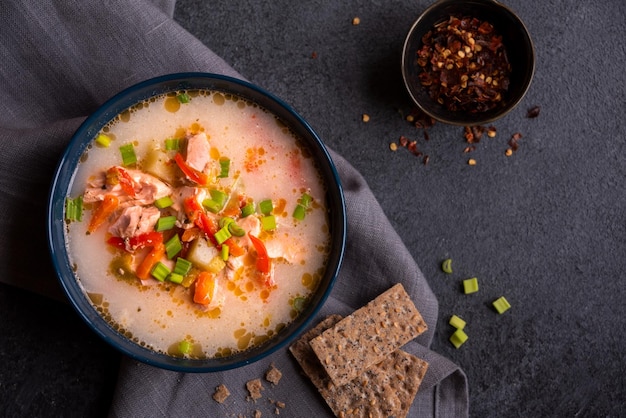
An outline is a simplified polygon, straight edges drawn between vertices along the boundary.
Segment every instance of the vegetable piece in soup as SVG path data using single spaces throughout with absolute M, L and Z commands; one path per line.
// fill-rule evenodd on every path
M 330 240 L 324 186 L 314 163 L 297 139 L 276 117 L 258 106 L 232 95 L 205 90 L 184 92 L 186 100 L 181 102 L 175 93 L 161 96 L 135 106 L 119 115 L 95 136 L 109 141 L 95 141 L 86 151 L 76 172 L 71 192 L 71 199 L 82 198 L 83 219 L 73 216 L 67 228 L 69 253 L 80 283 L 98 310 L 114 327 L 138 344 L 169 355 L 202 358 L 226 356 L 250 348 L 271 338 L 298 316 L 315 290 L 325 270 Z

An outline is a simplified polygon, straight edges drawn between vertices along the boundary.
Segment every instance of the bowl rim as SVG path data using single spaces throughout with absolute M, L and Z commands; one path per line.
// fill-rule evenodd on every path
M 245 80 L 219 74 L 203 72 L 182 72 L 157 76 L 132 85 L 120 91 L 102 104 L 82 122 L 66 146 L 55 170 L 49 192 L 47 210 L 47 241 L 54 268 L 63 291 L 73 307 L 90 328 L 106 342 L 122 353 L 136 360 L 159 368 L 182 372 L 213 372 L 238 368 L 257 361 L 284 347 L 301 334 L 322 308 L 334 287 L 344 258 L 346 244 L 347 226 L 345 196 L 337 169 L 324 143 L 307 121 L 291 106 L 273 94 Z M 74 180 L 76 164 L 95 135 L 114 117 L 122 111 L 147 98 L 173 91 L 188 89 L 210 89 L 209 83 L 241 89 L 251 94 L 241 96 L 257 104 L 285 122 L 285 116 L 290 118 L 289 127 L 295 131 L 296 126 L 308 135 L 307 145 L 317 149 L 318 161 L 318 170 L 322 171 L 327 181 L 326 190 L 327 197 L 332 196 L 333 201 L 329 203 L 328 211 L 333 213 L 333 234 L 331 238 L 333 249 L 327 263 L 328 284 L 324 290 L 299 318 L 287 326 L 286 334 L 281 338 L 273 338 L 258 346 L 224 358 L 192 359 L 175 357 L 146 348 L 121 335 L 97 311 L 73 273 L 66 250 L 65 221 L 64 217 L 65 201 Z M 264 99 L 266 104 L 260 103 L 251 96 Z M 273 110 L 268 108 L 268 104 L 278 106 Z M 193 82 L 207 85 L 193 86 Z
M 480 117 L 480 114 L 476 114 L 476 122 L 469 123 L 464 121 L 460 121 L 439 115 L 433 112 L 426 106 L 418 100 L 409 82 L 408 66 L 407 61 L 408 48 L 417 27 L 428 15 L 447 5 L 455 3 L 461 4 L 466 3 L 464 0 L 436 0 L 425 9 L 413 22 L 404 40 L 401 57 L 401 72 L 405 88 L 414 104 L 428 116 L 438 121 L 446 124 L 459 126 L 478 125 L 489 123 L 502 118 L 519 105 L 530 88 L 536 69 L 536 53 L 530 32 L 518 14 L 508 6 L 497 0 L 472 0 L 472 2 L 490 6 L 497 8 L 499 13 L 504 12 L 508 14 L 516 20 L 516 24 L 519 25 L 520 33 L 524 34 L 528 41 L 530 48 L 531 65 L 524 88 L 516 99 L 508 104 L 505 108 L 490 117 Z

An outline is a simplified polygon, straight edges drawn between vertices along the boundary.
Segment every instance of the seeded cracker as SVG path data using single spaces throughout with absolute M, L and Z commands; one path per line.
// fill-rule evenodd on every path
M 338 387 L 348 383 L 363 373 L 372 366 L 381 362 L 394 351 L 427 330 L 427 325 L 401 284 L 397 284 L 364 306 L 345 318 L 310 341 L 310 345 L 333 383 Z
M 391 417 L 402 418 L 406 417 L 428 367 L 428 363 L 401 350 L 397 350 L 392 353 L 382 362 L 373 366 L 357 379 L 343 386 L 334 386 L 308 342 L 341 320 L 341 316 L 334 315 L 325 319 L 314 328 L 305 334 L 289 348 L 291 352 L 323 397 L 333 412 L 337 417 Z

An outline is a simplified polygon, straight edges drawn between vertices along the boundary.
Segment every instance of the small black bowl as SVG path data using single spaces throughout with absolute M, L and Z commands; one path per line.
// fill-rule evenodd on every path
M 428 115 L 438 121 L 449 124 L 465 126 L 485 124 L 501 118 L 518 105 L 529 88 L 534 74 L 535 64 L 534 45 L 524 24 L 512 10 L 494 0 L 439 0 L 426 9 L 413 24 L 405 40 L 402 57 L 402 74 L 405 85 L 412 99 L 419 108 Z M 460 17 L 471 16 L 490 23 L 502 36 L 511 66 L 510 85 L 500 105 L 488 111 L 474 113 L 449 110 L 431 98 L 427 88 L 423 87 L 418 78 L 421 68 L 417 63 L 416 51 L 422 47 L 422 37 L 438 23 L 448 19 L 452 15 Z

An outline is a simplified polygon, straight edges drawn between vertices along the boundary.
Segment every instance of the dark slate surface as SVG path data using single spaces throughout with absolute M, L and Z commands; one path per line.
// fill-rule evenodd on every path
M 537 2 L 510 0 L 503 3 L 515 10 L 526 24 L 535 43 L 537 62 L 534 82 L 520 106 L 496 124 L 497 138 L 484 138 L 471 154 L 465 154 L 462 128 L 438 124 L 430 130 L 430 141 L 402 118 L 412 107 L 402 84 L 399 66 L 403 39 L 413 21 L 430 2 L 333 0 L 253 2 L 178 0 L 175 18 L 249 80 L 281 97 L 305 117 L 328 145 L 348 159 L 366 178 L 384 210 L 423 271 L 440 302 L 440 317 L 433 348 L 459 364 L 468 374 L 472 417 L 531 416 L 626 417 L 626 370 L 624 320 L 626 313 L 624 281 L 626 266 L 626 208 L 625 47 L 623 32 L 626 7 L 622 0 Z M 91 333 L 67 305 L 0 285 L 0 416 L 105 416 L 115 383 L 118 355 Z M 446 323 L 453 313 L 467 320 L 468 342 L 457 350 L 447 341 L 452 329 Z M 418 141 L 419 148 L 431 158 L 427 165 L 404 149 L 393 152 L 388 147 L 402 135 Z M 503 294 L 513 307 L 503 315 L 496 314 L 489 304 Z M 461 281 L 476 276 L 480 285 L 479 293 L 463 295 Z M 518 152 L 506 158 L 507 141 L 516 132 L 523 134 Z M 439 268 L 441 260 L 451 256 L 455 273 L 446 276 Z M 528 107 L 542 106 L 537 119 L 525 118 Z M 371 115 L 368 124 L 361 121 L 362 113 Z M 357 27 L 351 24 L 355 15 L 362 21 Z M 467 165 L 468 158 L 476 158 L 476 166 Z

